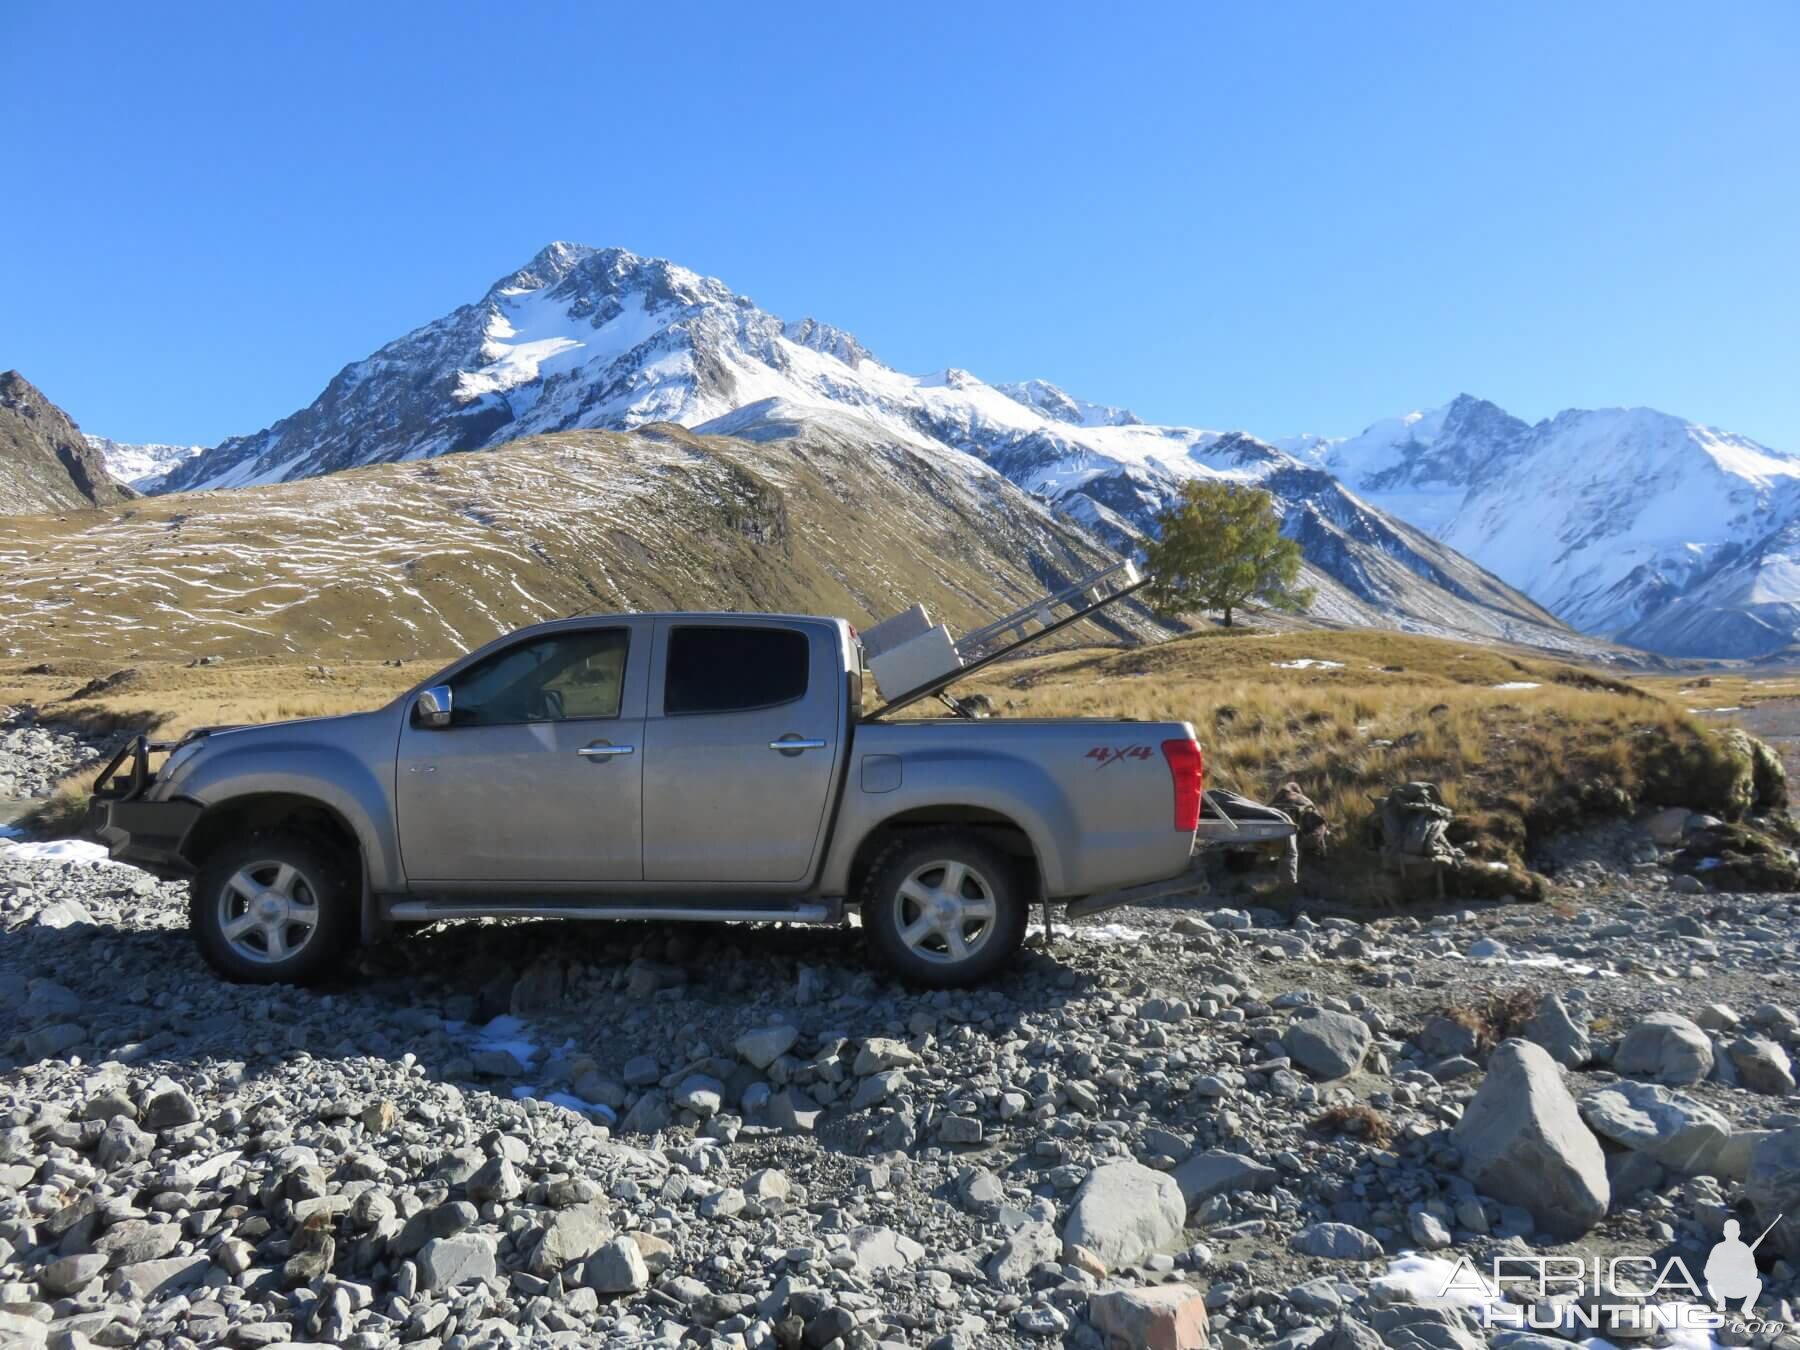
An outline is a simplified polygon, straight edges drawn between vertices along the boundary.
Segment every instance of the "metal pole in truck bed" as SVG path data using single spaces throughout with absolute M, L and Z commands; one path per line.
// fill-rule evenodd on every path
M 941 693 L 951 685 L 1042 638 L 1060 630 L 1138 591 L 1149 583 L 1150 578 L 1145 577 L 1098 600 L 1034 632 L 1019 638 L 967 664 L 937 677 L 890 700 L 861 720 L 876 721 L 917 702 Z

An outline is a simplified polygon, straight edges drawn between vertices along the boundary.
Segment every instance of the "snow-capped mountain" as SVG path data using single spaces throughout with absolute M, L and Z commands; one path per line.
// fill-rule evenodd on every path
M 253 435 L 232 439 L 168 471 L 158 491 L 272 483 L 366 465 L 491 447 L 535 433 L 673 422 L 714 434 L 747 435 L 755 423 L 785 426 L 830 415 L 835 432 L 866 445 L 969 456 L 1047 501 L 1114 547 L 1133 547 L 1185 477 L 1209 476 L 1265 485 L 1276 493 L 1288 530 L 1307 550 L 1319 617 L 1573 648 L 1589 647 L 1541 608 L 1428 536 L 1354 497 L 1322 468 L 1240 433 L 1145 425 L 1129 412 L 1079 400 L 1042 381 L 997 388 L 958 368 L 917 377 L 890 369 L 848 334 L 811 318 L 785 323 L 722 284 L 666 261 L 558 242 L 468 304 L 339 371 L 312 405 Z
M 85 433 L 87 444 L 100 453 L 111 476 L 143 492 L 154 492 L 163 477 L 177 465 L 204 452 L 207 447 L 198 445 L 178 445 L 154 443 L 131 444 Z
M 1762 658 L 1790 647 L 1800 624 L 1800 460 L 1739 436 L 1648 409 L 1570 410 L 1532 426 L 1485 401 L 1464 394 L 1445 406 L 1376 423 L 1356 438 L 1307 446 L 1308 457 L 1343 480 L 1360 497 L 1417 525 L 1526 593 L 1577 629 L 1673 656 Z

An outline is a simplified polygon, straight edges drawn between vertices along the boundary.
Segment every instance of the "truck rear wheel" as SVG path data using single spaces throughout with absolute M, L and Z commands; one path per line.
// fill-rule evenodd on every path
M 217 848 L 205 858 L 190 886 L 190 926 L 203 959 L 224 978 L 243 983 L 311 983 L 333 971 L 355 932 L 354 893 L 341 857 L 303 834 L 267 830 Z
M 967 986 L 987 978 L 1012 958 L 1024 939 L 1028 906 L 1014 861 L 976 836 L 961 831 L 933 830 L 897 841 L 876 858 L 862 890 L 861 919 L 873 950 L 886 965 L 907 982 L 938 988 Z

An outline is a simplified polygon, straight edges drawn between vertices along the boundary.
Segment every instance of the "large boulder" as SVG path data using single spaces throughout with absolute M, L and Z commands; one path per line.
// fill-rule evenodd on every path
M 1613 1068 L 1620 1073 L 1650 1078 L 1670 1086 L 1682 1086 L 1703 1081 L 1712 1071 L 1714 1057 L 1711 1043 L 1704 1031 L 1689 1018 L 1676 1013 L 1658 1012 L 1649 1015 L 1625 1036 L 1614 1057 Z
M 1295 1020 L 1283 1035 L 1283 1042 L 1292 1060 L 1315 1078 L 1327 1081 L 1348 1076 L 1360 1067 L 1369 1050 L 1372 1037 L 1368 1026 L 1358 1018 L 1347 1014 L 1326 1010 Z
M 1097 1255 L 1111 1271 L 1134 1264 L 1174 1244 L 1183 1231 L 1187 1210 L 1179 1185 L 1169 1176 L 1132 1161 L 1117 1161 L 1094 1168 L 1079 1188 L 1062 1233 L 1065 1247 L 1078 1245 Z
M 1524 1207 L 1545 1231 L 1562 1238 L 1584 1233 L 1604 1216 L 1611 1196 L 1601 1144 L 1583 1122 L 1554 1062 L 1543 1048 L 1525 1040 L 1508 1039 L 1493 1052 L 1486 1077 L 1455 1129 L 1464 1176 L 1494 1199 Z
M 1581 1117 L 1596 1134 L 1629 1148 L 1648 1154 L 1666 1167 L 1683 1173 L 1711 1173 L 1722 1145 L 1731 1132 L 1730 1122 L 1716 1111 L 1683 1093 L 1654 1084 L 1622 1080 L 1587 1093 L 1580 1101 Z
M 1776 1223 L 1770 1239 L 1777 1249 L 1791 1260 L 1800 1259 L 1800 1126 L 1769 1133 L 1756 1144 L 1751 1153 L 1745 1191 L 1761 1225 Z

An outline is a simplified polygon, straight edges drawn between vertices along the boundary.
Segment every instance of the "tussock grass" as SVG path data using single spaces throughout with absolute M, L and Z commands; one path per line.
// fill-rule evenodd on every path
M 107 682 L 117 671 L 89 659 L 43 663 L 0 663 L 0 704 L 31 704 L 44 717 L 66 722 L 100 738 L 142 731 L 173 739 L 198 726 L 243 724 L 336 714 L 379 707 L 450 660 L 454 656 L 396 664 L 359 660 L 311 666 L 260 658 L 197 666 L 181 662 L 139 662 L 130 667 L 129 678 Z M 78 698 L 85 687 L 104 682 L 103 691 Z
M 1520 865 L 1532 831 L 1576 814 L 1623 811 L 1661 801 L 1697 802 L 1730 767 L 1711 734 L 1681 706 L 1607 675 L 1507 650 L 1381 631 L 1186 636 L 1157 646 L 1056 653 L 985 671 L 958 691 L 986 693 L 1000 715 L 1124 717 L 1191 721 L 1207 753 L 1209 782 L 1264 799 L 1290 779 L 1319 804 L 1339 837 L 1367 843 L 1375 814 L 1371 796 L 1414 778 L 1436 782 L 1459 817 L 1451 837 L 1474 856 Z
M 1379 1110 L 1365 1103 L 1334 1105 L 1310 1122 L 1314 1131 L 1325 1134 L 1345 1134 L 1362 1140 L 1377 1148 L 1385 1147 L 1395 1137 L 1392 1121 Z
M 16 822 L 32 837 L 65 838 L 80 834 L 92 796 L 87 786 L 94 775 L 90 767 L 60 784 L 52 796 L 34 807 Z
M 1492 994 L 1476 1005 L 1451 1005 L 1440 1009 L 1438 1014 L 1462 1027 L 1475 1037 L 1477 1055 L 1483 1059 L 1504 1040 L 1521 1034 L 1535 1015 L 1542 996 L 1530 989 L 1518 988 Z

